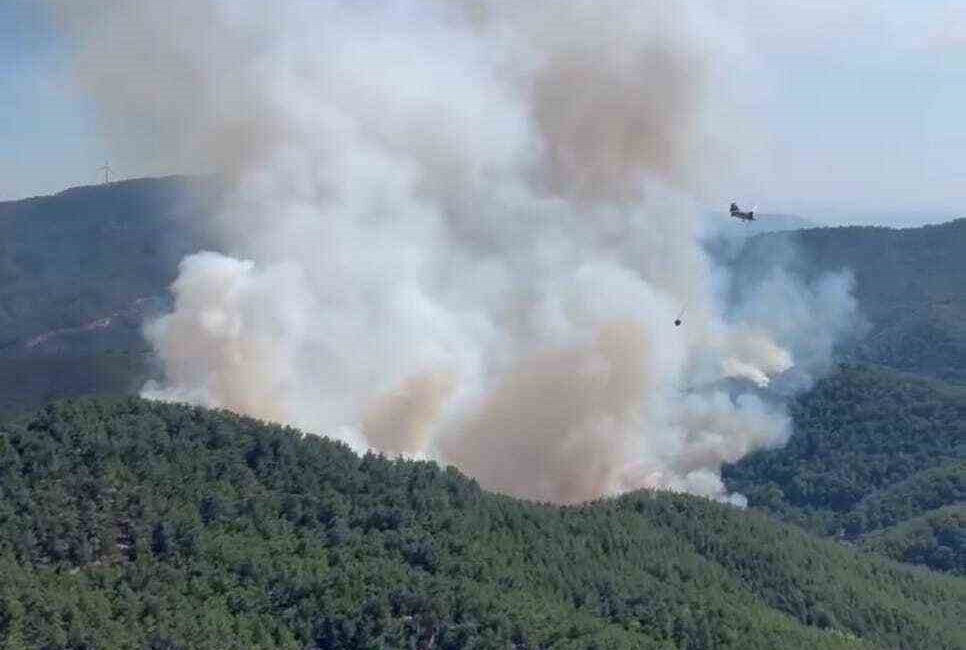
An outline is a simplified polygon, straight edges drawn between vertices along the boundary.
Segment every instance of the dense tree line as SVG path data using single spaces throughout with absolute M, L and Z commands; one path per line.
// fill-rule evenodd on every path
M 966 461 L 957 461 L 916 473 L 907 479 L 875 491 L 855 505 L 844 519 L 852 521 L 855 530 L 870 531 L 888 528 L 945 506 L 966 502 Z
M 855 540 L 874 531 L 881 531 L 947 506 L 961 504 L 966 496 L 966 388 L 918 378 L 881 369 L 845 367 L 793 404 L 794 433 L 786 447 L 754 453 L 722 472 L 728 486 L 749 496 L 749 503 L 819 533 Z M 932 561 L 929 554 L 905 554 L 889 551 L 888 555 L 946 570 L 966 562 L 966 547 L 948 548 L 955 560 Z M 869 544 L 868 549 L 882 549 L 881 545 Z
M 922 516 L 905 521 L 889 529 L 867 535 L 862 541 L 862 546 L 867 550 L 905 562 L 921 564 L 960 575 L 966 575 L 966 505 L 940 508 Z
M 643 492 L 580 507 L 551 507 L 488 494 L 453 468 L 353 454 L 341 444 L 224 413 L 131 399 L 61 402 L 0 427 L 0 646 L 7 648 L 682 648 L 966 648 L 966 581 L 918 572 L 823 541 L 758 515 L 693 497 Z

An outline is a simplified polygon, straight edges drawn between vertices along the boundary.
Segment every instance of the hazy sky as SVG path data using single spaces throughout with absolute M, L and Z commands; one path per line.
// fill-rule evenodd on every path
M 743 67 L 734 71 L 735 87 L 749 88 L 740 102 L 755 124 L 753 139 L 735 161 L 733 197 L 767 212 L 793 212 L 820 222 L 868 222 L 908 224 L 966 216 L 966 46 L 966 0 L 718 0 L 713 4 L 723 16 L 722 29 L 742 52 Z M 111 153 L 99 133 L 96 110 L 72 82 L 69 45 L 45 19 L 41 0 L 0 0 L 0 200 L 55 192 L 68 186 L 92 183 Z M 122 176 L 139 176 L 139 169 L 117 169 Z

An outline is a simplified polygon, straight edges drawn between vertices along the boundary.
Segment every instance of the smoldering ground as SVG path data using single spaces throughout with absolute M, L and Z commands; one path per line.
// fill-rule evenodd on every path
M 145 396 L 224 407 L 342 438 L 354 446 L 429 457 L 457 464 L 492 489 L 555 502 L 576 502 L 637 487 L 663 487 L 728 499 L 717 470 L 751 450 L 784 442 L 789 426 L 780 401 L 767 396 L 769 382 L 796 367 L 799 321 L 782 322 L 778 339 L 773 319 L 727 314 L 717 291 L 720 273 L 700 247 L 695 191 L 720 179 L 710 152 L 728 150 L 721 76 L 734 52 L 714 37 L 719 25 L 700 2 L 574 1 L 554 9 L 496 1 L 270 2 L 54 0 L 51 6 L 76 39 L 78 76 L 98 102 L 119 151 L 130 158 L 150 158 L 159 167 L 218 170 L 234 188 L 215 222 L 221 252 L 201 252 L 182 261 L 172 312 L 146 328 L 165 366 L 165 382 L 145 387 Z M 829 306 L 792 287 L 804 319 Z M 745 314 L 782 314 L 784 304 L 746 308 Z M 789 299 L 780 290 L 762 293 L 765 301 Z M 686 326 L 672 326 L 683 308 Z

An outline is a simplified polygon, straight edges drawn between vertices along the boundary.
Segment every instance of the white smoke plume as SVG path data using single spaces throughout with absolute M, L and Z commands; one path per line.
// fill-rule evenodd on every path
M 698 243 L 695 192 L 715 177 L 712 151 L 723 151 L 728 129 L 719 98 L 733 51 L 715 37 L 719 26 L 702 3 L 578 0 L 553 6 L 497 0 L 322 1 L 214 0 L 50 0 L 78 42 L 78 69 L 129 156 L 152 159 L 159 170 L 217 169 L 235 188 L 216 222 L 223 250 L 185 258 L 173 290 L 175 310 L 147 328 L 166 370 L 164 384 L 145 387 L 146 396 L 228 408 L 392 453 L 430 457 L 456 464 L 491 489 L 567 504 L 640 487 L 668 488 L 727 499 L 718 468 L 754 449 L 781 444 L 789 431 L 784 411 L 760 390 L 794 366 L 798 351 L 783 345 L 767 315 L 782 305 L 762 306 L 748 322 L 726 318 L 715 295 L 715 270 Z M 766 300 L 788 298 L 776 289 Z

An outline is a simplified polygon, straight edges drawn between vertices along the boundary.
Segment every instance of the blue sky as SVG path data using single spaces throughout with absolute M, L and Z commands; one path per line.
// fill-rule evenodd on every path
M 69 62 L 69 53 L 45 19 L 39 3 L 34 0 L 0 0 L 0 146 L 0 200 L 55 192 L 67 186 L 90 183 L 96 178 L 96 167 L 103 165 L 107 150 L 97 132 L 95 110 L 73 84 Z
M 734 72 L 751 91 L 746 101 L 753 112 L 761 138 L 748 143 L 747 156 L 735 171 L 735 197 L 760 205 L 758 210 L 797 213 L 820 222 L 870 222 L 908 224 L 966 216 L 966 52 L 966 0 L 808 0 L 718 0 L 717 8 L 742 36 L 748 67 Z M 96 110 L 76 87 L 71 76 L 69 47 L 45 18 L 40 0 L 0 0 L 0 201 L 54 192 L 69 186 L 91 183 L 111 152 L 99 134 Z M 140 170 L 117 169 L 124 176 L 135 176 Z

